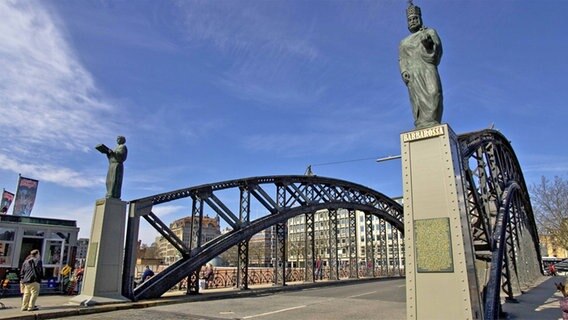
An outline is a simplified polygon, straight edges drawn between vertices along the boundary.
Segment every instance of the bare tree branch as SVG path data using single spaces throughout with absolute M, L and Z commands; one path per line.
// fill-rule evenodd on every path
M 531 200 L 535 217 L 540 234 L 548 236 L 552 244 L 568 250 L 568 181 L 556 175 L 552 181 L 543 176 L 539 184 L 535 184 L 530 188 L 531 192 Z

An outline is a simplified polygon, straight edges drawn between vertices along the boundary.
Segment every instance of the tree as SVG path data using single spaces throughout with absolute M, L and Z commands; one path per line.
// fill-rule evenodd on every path
M 540 234 L 550 237 L 552 244 L 568 250 L 568 181 L 556 175 L 552 181 L 543 176 L 539 184 L 534 184 L 531 188 L 531 199 L 536 221 Z
M 238 245 L 235 245 L 230 248 L 221 254 L 220 256 L 224 263 L 228 265 L 229 266 L 237 266 L 239 257 L 238 256 Z

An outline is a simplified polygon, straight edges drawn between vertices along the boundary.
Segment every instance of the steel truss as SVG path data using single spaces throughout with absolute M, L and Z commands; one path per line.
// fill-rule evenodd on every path
M 484 319 L 498 319 L 500 312 L 500 292 L 506 293 L 506 298 L 512 300 L 534 281 L 540 274 L 540 256 L 538 235 L 528 193 L 519 163 L 508 140 L 499 131 L 486 130 L 459 136 L 464 167 L 466 199 L 472 234 L 477 259 L 489 264 L 489 276 L 487 281 L 478 278 L 484 299 Z
M 135 300 L 159 297 L 183 279 L 188 277 L 188 293 L 198 293 L 198 277 L 201 267 L 210 260 L 233 246 L 238 246 L 237 288 L 247 289 L 249 280 L 248 260 L 248 242 L 253 235 L 267 228 L 274 228 L 276 236 L 273 245 L 276 259 L 274 266 L 274 283 L 285 285 L 286 277 L 286 224 L 288 219 L 301 215 L 306 215 L 306 281 L 314 281 L 315 240 L 316 228 L 314 216 L 316 212 L 323 210 L 328 212 L 328 220 L 334 220 L 335 224 L 330 230 L 328 242 L 337 245 L 332 239 L 337 239 L 337 209 L 347 209 L 349 213 L 349 220 L 352 239 L 350 254 L 354 255 L 350 266 L 358 277 L 358 260 L 356 244 L 355 209 L 388 222 L 395 228 L 403 233 L 402 206 L 379 192 L 357 184 L 335 179 L 313 176 L 268 176 L 227 181 L 182 189 L 136 200 L 130 202 L 123 281 L 123 295 Z M 147 220 L 179 253 L 180 258 L 167 268 L 138 287 L 133 287 L 135 260 L 135 250 L 138 237 L 138 225 L 141 217 Z M 152 212 L 152 208 L 157 205 L 185 198 L 192 199 L 192 231 L 189 248 Z M 204 207 L 211 209 L 225 222 L 234 230 L 205 243 L 202 238 Z M 231 209 L 230 202 L 225 202 L 220 192 L 231 189 L 238 190 L 240 194 L 239 208 Z M 329 278 L 338 278 L 337 248 L 334 256 L 328 260 Z M 265 209 L 267 214 L 251 221 L 250 212 L 253 202 Z
M 338 236 L 338 208 L 347 210 L 349 262 L 349 277 L 360 277 L 356 216 L 356 210 L 365 214 L 367 276 L 374 275 L 376 261 L 380 263 L 380 276 L 404 271 L 396 268 L 404 255 L 404 247 L 398 237 L 404 233 L 402 206 L 379 192 L 351 182 L 315 176 L 269 176 L 226 181 L 178 190 L 130 201 L 123 279 L 122 294 L 134 300 L 158 297 L 184 278 L 188 277 L 188 293 L 198 293 L 197 276 L 202 265 L 233 246 L 238 245 L 237 288 L 248 289 L 248 242 L 253 235 L 268 228 L 274 228 L 275 238 L 273 245 L 275 259 L 273 283 L 285 285 L 287 277 L 286 244 L 287 220 L 296 216 L 305 215 L 305 281 L 315 281 L 315 239 L 320 221 L 314 218 L 317 211 L 326 210 L 330 231 L 325 235 L 330 249 L 328 263 L 330 280 L 338 278 L 337 240 Z M 479 261 L 489 264 L 489 280 L 479 279 L 483 289 L 485 319 L 498 318 L 500 292 L 504 292 L 510 300 L 538 277 L 541 271 L 538 235 L 530 201 L 519 163 L 507 139 L 497 131 L 485 130 L 459 136 L 461 156 L 463 161 L 466 201 L 476 257 Z M 180 253 L 180 259 L 158 274 L 134 289 L 134 277 L 139 224 L 142 216 Z M 189 248 L 152 212 L 153 206 L 185 198 L 192 199 L 192 232 Z M 204 243 L 202 237 L 203 214 L 205 205 L 212 210 L 227 224 L 231 226 L 232 231 Z M 230 202 L 225 203 L 219 192 L 232 189 L 240 191 L 239 208 L 231 210 Z M 266 209 L 266 215 L 250 220 L 252 202 Z M 372 216 L 379 218 L 379 237 L 376 250 L 374 246 Z M 393 252 L 386 252 L 390 241 Z M 385 223 L 391 224 L 390 234 Z

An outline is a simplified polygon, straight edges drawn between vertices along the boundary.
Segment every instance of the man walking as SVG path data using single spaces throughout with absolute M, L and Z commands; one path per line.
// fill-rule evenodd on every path
M 30 252 L 30 254 L 23 263 L 20 272 L 20 278 L 23 288 L 23 296 L 21 310 L 24 311 L 31 311 L 38 310 L 38 308 L 35 304 L 39 293 L 41 280 L 43 277 L 43 267 L 39 250 L 35 249 Z

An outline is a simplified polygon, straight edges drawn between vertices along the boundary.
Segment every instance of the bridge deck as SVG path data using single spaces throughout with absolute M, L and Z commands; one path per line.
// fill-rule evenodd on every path
M 71 296 L 56 295 L 40 296 L 38 300 L 40 310 L 34 313 L 40 314 L 44 318 L 57 318 L 83 314 L 105 312 L 169 304 L 225 298 L 229 296 L 244 296 L 248 294 L 258 294 L 270 290 L 297 290 L 303 287 L 308 287 L 328 285 L 332 285 L 335 281 L 324 281 L 316 283 L 292 283 L 288 286 L 283 288 L 270 285 L 259 285 L 251 286 L 251 290 L 244 292 L 229 288 L 204 290 L 202 295 L 188 296 L 179 291 L 170 291 L 161 298 L 136 302 L 128 302 L 116 304 L 102 305 L 85 308 L 67 305 Z M 503 310 L 508 313 L 510 319 L 558 319 L 562 317 L 559 307 L 560 294 L 555 290 L 554 282 L 565 281 L 565 277 L 542 277 L 536 286 L 517 298 L 520 303 L 503 303 Z M 0 319 L 29 319 L 32 313 L 20 311 L 21 296 L 4 298 L 0 300 L 6 305 L 6 309 L 0 309 Z M 374 280 L 343 280 L 339 282 L 346 284 L 352 281 L 378 281 Z

